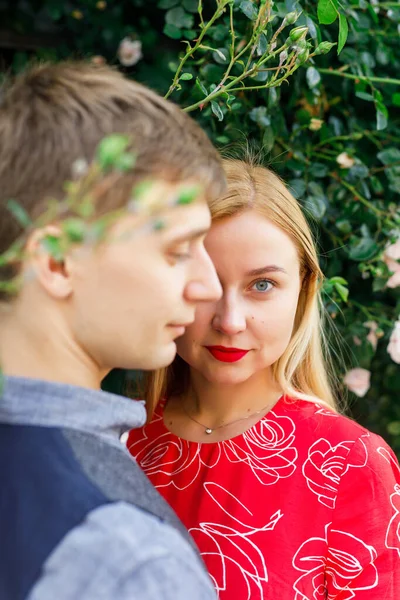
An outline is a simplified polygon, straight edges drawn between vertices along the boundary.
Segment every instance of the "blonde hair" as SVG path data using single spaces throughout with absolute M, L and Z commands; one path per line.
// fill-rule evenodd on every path
M 273 365 L 273 375 L 285 395 L 325 403 L 337 411 L 337 406 L 332 390 L 323 348 L 326 344 L 323 333 L 320 291 L 323 278 L 310 228 L 297 202 L 280 178 L 270 170 L 252 162 L 226 158 L 223 163 L 228 185 L 227 192 L 209 203 L 213 222 L 233 216 L 247 210 L 254 210 L 285 232 L 292 240 L 297 248 L 300 264 L 300 272 L 302 280 L 292 337 L 284 353 Z M 184 393 L 189 383 L 189 367 L 178 355 L 171 366 L 145 375 L 144 395 L 150 420 L 153 410 L 161 397 Z

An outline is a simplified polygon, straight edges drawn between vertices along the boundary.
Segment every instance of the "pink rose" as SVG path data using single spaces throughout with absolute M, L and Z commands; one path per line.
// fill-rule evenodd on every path
M 387 351 L 391 358 L 395 363 L 400 364 L 400 320 L 397 320 L 392 331 L 387 349 Z
M 132 66 L 136 64 L 143 56 L 142 51 L 142 44 L 139 40 L 133 41 L 128 37 L 125 37 L 120 43 L 117 53 L 118 58 L 121 64 L 125 66 Z
M 387 283 L 387 287 L 392 288 L 398 287 L 400 284 L 400 263 L 396 261 L 400 260 L 400 238 L 393 244 L 389 245 L 386 249 L 384 253 L 383 260 L 387 265 L 392 274 Z
M 320 130 L 324 122 L 323 119 L 313 118 L 312 117 L 309 125 L 309 129 L 312 131 L 316 131 Z
M 359 397 L 364 397 L 370 387 L 370 379 L 371 373 L 369 370 L 361 368 L 355 368 L 348 371 L 345 376 L 343 381 L 350 391 L 351 391 Z
M 355 160 L 345 152 L 343 152 L 337 156 L 336 161 L 340 167 L 341 168 L 350 168 L 355 164 Z
M 369 341 L 374 350 L 376 350 L 378 341 L 378 338 L 376 334 L 376 330 L 378 329 L 378 324 L 374 321 L 369 321 L 364 323 L 364 326 L 369 328 L 369 332 L 366 339 Z

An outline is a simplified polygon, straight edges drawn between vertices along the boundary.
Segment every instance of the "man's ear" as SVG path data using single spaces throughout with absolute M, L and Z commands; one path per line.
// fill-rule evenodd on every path
M 47 293 L 54 298 L 59 299 L 66 299 L 72 292 L 72 287 L 70 275 L 67 266 L 67 261 L 60 251 L 61 245 L 62 232 L 60 228 L 54 225 L 50 225 L 39 229 L 34 230 L 28 239 L 26 246 L 25 276 L 30 279 L 32 277 L 36 279 Z

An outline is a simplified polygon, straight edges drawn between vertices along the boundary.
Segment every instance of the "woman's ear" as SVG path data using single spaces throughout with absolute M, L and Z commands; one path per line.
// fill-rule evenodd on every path
M 39 229 L 34 230 L 28 239 L 25 250 L 26 252 L 26 258 L 24 268 L 24 276 L 25 280 L 34 277 L 44 290 L 51 296 L 56 299 L 66 299 L 72 292 L 72 287 L 70 275 L 67 266 L 67 260 L 62 254 L 62 229 L 54 225 L 50 225 Z

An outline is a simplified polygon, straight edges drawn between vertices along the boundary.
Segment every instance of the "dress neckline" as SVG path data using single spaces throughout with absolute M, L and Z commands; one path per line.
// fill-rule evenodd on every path
M 184 441 L 189 444 L 196 444 L 199 446 L 212 446 L 227 442 L 232 442 L 237 441 L 245 435 L 250 433 L 258 427 L 263 421 L 267 420 L 269 415 L 273 412 L 286 400 L 286 396 L 282 394 L 271 408 L 254 423 L 254 424 L 244 431 L 230 438 L 224 440 L 214 441 L 204 441 L 198 442 L 181 437 L 171 431 L 166 425 L 164 419 L 164 410 L 167 403 L 168 399 L 164 397 L 159 402 L 154 413 L 155 416 L 159 417 L 163 430 L 178 440 Z

